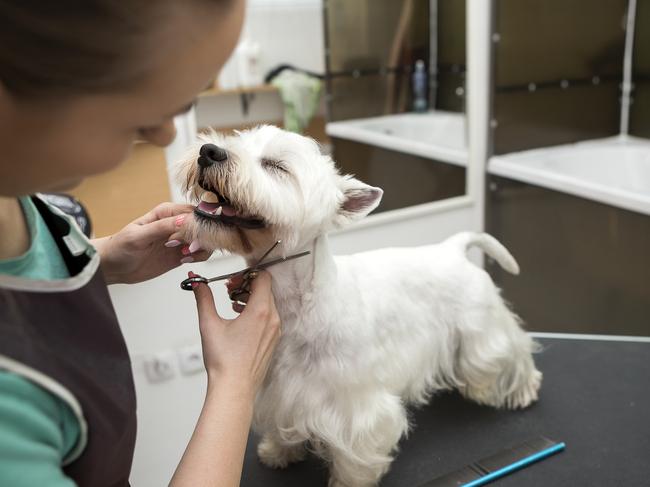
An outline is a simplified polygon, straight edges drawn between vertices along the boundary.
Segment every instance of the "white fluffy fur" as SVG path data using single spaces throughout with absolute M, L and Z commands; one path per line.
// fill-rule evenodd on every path
M 374 487 L 389 467 L 399 441 L 409 428 L 406 406 L 426 403 L 434 392 L 454 387 L 471 400 L 496 407 L 523 408 L 536 399 L 542 376 L 531 360 L 535 345 L 503 301 L 487 273 L 467 260 L 466 249 L 477 245 L 510 272 L 519 273 L 516 261 L 500 243 L 487 234 L 461 233 L 439 244 L 415 248 L 391 248 L 334 258 L 328 247 L 326 232 L 367 215 L 379 202 L 382 192 L 348 176 L 339 175 L 329 157 L 322 156 L 313 141 L 266 125 L 228 138 L 212 134 L 204 138 L 229 150 L 229 163 L 203 174 L 245 212 L 266 218 L 267 229 L 241 231 L 210 223 L 194 224 L 186 229 L 188 236 L 195 238 L 206 248 L 223 248 L 242 254 L 251 263 L 277 239 L 283 239 L 282 255 L 308 249 L 312 255 L 272 267 L 273 290 L 284 331 L 267 378 L 256 400 L 254 427 L 263 437 L 258 448 L 261 461 L 276 468 L 302 459 L 308 448 L 330 463 L 330 487 Z M 182 170 L 191 194 L 196 188 L 198 173 L 195 168 L 197 145 Z M 261 165 L 263 157 L 283 163 L 289 174 Z

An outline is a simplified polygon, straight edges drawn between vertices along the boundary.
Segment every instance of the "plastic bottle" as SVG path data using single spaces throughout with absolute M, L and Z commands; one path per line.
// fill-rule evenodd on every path
M 423 60 L 416 60 L 415 67 L 412 77 L 413 97 L 413 110 L 416 112 L 426 112 L 428 107 L 427 98 L 427 74 Z

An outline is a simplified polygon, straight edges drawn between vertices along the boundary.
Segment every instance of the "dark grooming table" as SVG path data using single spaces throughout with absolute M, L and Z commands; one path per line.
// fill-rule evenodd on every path
M 594 339 L 538 338 L 544 349 L 535 359 L 544 376 L 539 402 L 524 411 L 501 411 L 476 405 L 454 393 L 444 393 L 433 398 L 430 405 L 411 413 L 415 426 L 408 439 L 402 441 L 400 451 L 389 472 L 380 483 L 382 487 L 416 487 L 434 478 L 539 435 L 567 443 L 565 451 L 494 482 L 495 486 L 505 487 L 650 486 L 650 342 L 637 342 Z M 322 462 L 310 456 L 306 461 L 276 471 L 266 468 L 259 462 L 255 451 L 258 439 L 252 435 L 248 444 L 241 487 L 327 487 L 327 470 Z

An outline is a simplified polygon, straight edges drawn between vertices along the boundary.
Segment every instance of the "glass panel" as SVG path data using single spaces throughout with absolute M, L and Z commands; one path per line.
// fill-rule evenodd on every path
M 365 75 L 358 78 L 348 77 L 336 77 L 329 80 L 328 99 L 329 121 L 335 121 L 369 117 L 379 115 L 409 111 L 411 106 L 410 74 L 389 74 L 387 75 Z
M 497 237 L 512 253 L 518 261 L 522 270 L 519 276 L 511 276 L 492 263 L 488 263 L 488 269 L 528 328 L 535 331 L 650 336 L 650 251 L 650 220 L 647 216 L 506 179 L 493 177 L 491 181 L 496 184 L 496 190 L 488 194 L 488 231 Z
M 466 45 L 465 24 L 466 1 L 454 0 L 437 0 L 438 29 L 437 34 L 437 88 L 435 104 L 435 109 L 460 112 L 465 112 Z
M 405 65 L 410 66 L 418 59 L 429 59 L 429 0 L 326 0 L 326 31 L 329 54 L 328 72 L 345 72 L 357 69 L 375 69 Z
M 636 22 L 633 59 L 633 77 L 634 89 L 632 93 L 632 103 L 630 109 L 630 133 L 637 136 L 650 138 L 650 2 L 646 1 L 637 2 Z
M 617 75 L 621 73 L 624 42 L 623 20 L 626 12 L 627 0 L 594 1 L 590 0 L 496 0 L 496 31 L 501 36 L 495 51 L 497 86 L 522 84 L 563 79 L 589 79 L 594 75 Z
M 494 153 L 498 154 L 539 147 L 573 142 L 588 139 L 615 135 L 619 133 L 620 122 L 619 85 L 616 81 L 597 85 L 580 85 L 572 86 L 567 89 L 555 88 L 546 88 L 533 92 L 523 91 L 495 93 L 494 102 L 494 117 L 498 123 L 494 133 Z
M 650 77 L 650 1 L 637 1 L 634 48 L 633 55 L 633 71 L 639 75 L 645 75 L 645 77 Z
M 438 46 L 437 55 L 439 64 L 448 65 L 461 65 L 464 71 L 466 60 L 466 2 L 463 0 L 437 0 L 438 30 L 437 34 L 438 38 Z
M 633 102 L 631 106 L 630 115 L 630 134 L 640 137 L 650 138 L 650 78 L 643 81 L 636 81 L 634 91 L 632 97 Z
M 465 112 L 466 100 L 465 81 L 465 72 L 457 73 L 440 71 L 437 76 L 438 86 L 436 104 L 436 109 L 446 111 Z
M 385 191 L 381 204 L 375 212 L 387 211 L 465 194 L 465 168 L 416 156 L 355 142 L 334 138 L 333 143 L 333 157 L 342 172 L 352 174 L 368 184 L 380 187 Z

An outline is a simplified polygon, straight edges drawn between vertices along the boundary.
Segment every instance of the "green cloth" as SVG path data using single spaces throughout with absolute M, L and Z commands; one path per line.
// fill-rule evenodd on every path
M 0 486 L 25 487 L 47 486 L 52 487 L 71 487 L 76 484 L 62 472 L 61 464 L 80 438 L 80 426 L 77 418 L 66 402 L 38 385 L 11 372 L 0 370 Z M 20 198 L 31 241 L 30 247 L 26 253 L 16 258 L 0 261 L 0 273 L 33 279 L 50 280 L 68 278 L 69 272 L 53 238 L 42 217 L 29 197 Z
M 298 133 L 302 133 L 309 123 L 319 107 L 322 84 L 321 80 L 315 77 L 302 72 L 285 69 L 271 81 L 272 85 L 278 88 L 282 100 L 284 104 L 284 129 Z
M 21 197 L 20 201 L 29 231 L 31 242 L 30 247 L 26 253 L 18 257 L 6 260 L 0 260 L 0 274 L 10 275 L 33 279 L 46 280 L 63 279 L 69 277 L 69 272 L 54 240 L 44 221 L 30 197 Z
M 76 484 L 62 472 L 61 464 L 66 454 L 72 449 L 79 437 L 79 425 L 70 408 L 60 399 L 34 383 L 10 372 L 0 372 L 0 485 L 15 487 L 71 487 Z

